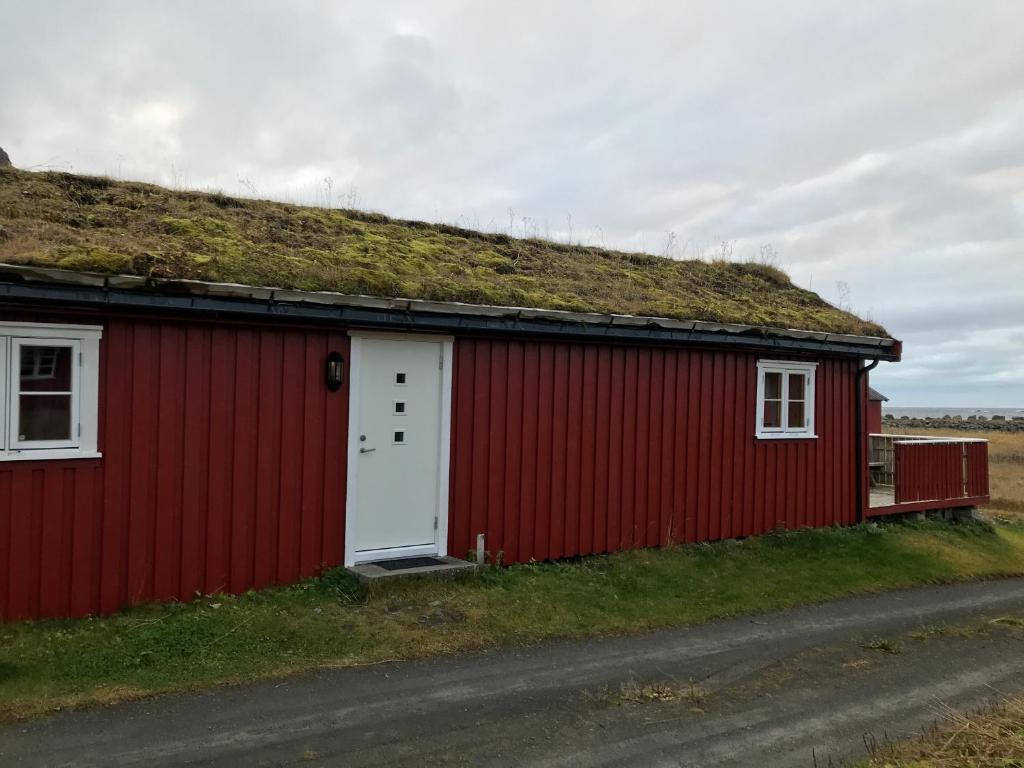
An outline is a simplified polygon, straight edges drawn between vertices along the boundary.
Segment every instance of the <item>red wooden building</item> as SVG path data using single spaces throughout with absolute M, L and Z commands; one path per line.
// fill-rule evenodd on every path
M 885 395 L 870 387 L 869 386 L 866 416 L 866 426 L 869 433 L 877 434 L 882 432 L 883 413 L 882 415 L 883 405 L 888 399 Z
M 900 359 L 900 343 L 888 338 L 649 318 L 388 299 L 4 266 L 0 268 L 0 617 L 4 620 L 106 613 L 146 600 L 186 600 L 203 593 L 243 591 L 311 576 L 328 567 L 415 556 L 467 556 L 482 534 L 488 553 L 511 563 L 752 535 L 776 529 L 853 524 L 873 514 L 981 503 L 987 494 L 984 455 L 951 443 L 892 446 L 907 474 L 894 497 L 872 508 L 865 409 L 868 361 Z

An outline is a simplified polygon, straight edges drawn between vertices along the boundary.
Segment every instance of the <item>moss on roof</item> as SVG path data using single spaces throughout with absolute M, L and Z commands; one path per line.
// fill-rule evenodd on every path
M 451 226 L 391 219 L 378 214 L 233 198 L 222 194 L 170 190 L 154 185 L 54 172 L 32 172 L 0 167 L 0 261 L 108 274 L 128 274 L 394 297 L 664 317 L 880 336 L 886 335 L 882 328 L 830 305 L 814 293 L 794 286 L 783 272 L 772 267 L 750 263 L 686 261 L 465 230 Z

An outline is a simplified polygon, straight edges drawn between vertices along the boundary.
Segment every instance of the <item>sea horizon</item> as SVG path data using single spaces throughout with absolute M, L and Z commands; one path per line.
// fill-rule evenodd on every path
M 922 406 L 912 407 L 890 407 L 883 404 L 883 415 L 890 415 L 897 419 L 903 416 L 911 418 L 939 418 L 946 416 L 966 418 L 972 416 L 979 418 L 990 419 L 994 416 L 1001 416 L 1007 419 L 1024 417 L 1024 407 L 1016 408 L 953 407 Z

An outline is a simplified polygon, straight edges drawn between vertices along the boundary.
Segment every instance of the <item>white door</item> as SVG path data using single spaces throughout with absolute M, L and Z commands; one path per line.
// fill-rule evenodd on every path
M 352 338 L 352 409 L 349 466 L 350 493 L 347 514 L 346 562 L 350 564 L 388 558 L 444 554 L 446 544 L 448 423 L 450 377 L 445 369 L 446 356 L 450 355 L 450 341 L 431 337 L 389 337 L 366 335 Z

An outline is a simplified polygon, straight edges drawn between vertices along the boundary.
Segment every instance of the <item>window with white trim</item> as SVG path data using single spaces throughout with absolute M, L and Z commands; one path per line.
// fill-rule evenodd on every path
M 99 342 L 102 328 L 95 326 L 0 322 L 0 461 L 79 458 L 97 458 Z
M 759 361 L 757 365 L 758 374 L 757 387 L 756 436 L 761 439 L 800 438 L 816 438 L 814 423 L 814 403 L 816 363 L 784 361 Z

